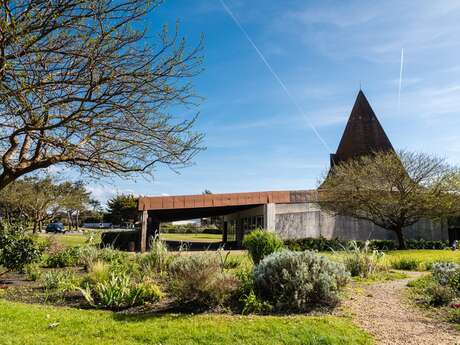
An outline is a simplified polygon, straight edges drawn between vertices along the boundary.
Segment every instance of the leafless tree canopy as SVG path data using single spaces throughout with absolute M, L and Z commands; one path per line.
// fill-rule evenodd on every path
M 349 216 L 370 221 L 381 227 L 395 232 L 400 242 L 400 246 L 404 247 L 403 229 L 418 222 L 422 219 L 439 219 L 445 217 L 457 215 L 460 211 L 459 196 L 459 175 L 457 169 L 447 164 L 444 159 L 423 154 L 400 151 L 398 155 L 394 152 L 380 153 L 351 160 L 338 165 L 332 169 L 321 189 L 321 203 L 324 208 L 338 214 Z
M 170 111 L 184 105 L 187 112 L 197 101 L 189 80 L 201 70 L 201 43 L 192 49 L 186 49 L 185 40 L 178 36 L 177 29 L 171 34 L 166 27 L 153 37 L 147 37 L 141 21 L 149 13 L 156 9 L 160 1 L 128 0 L 111 1 L 107 0 L 1 0 L 0 19 L 0 150 L 1 156 L 0 189 L 26 173 L 58 163 L 63 163 L 79 167 L 83 172 L 97 175 L 151 172 L 156 163 L 179 166 L 187 165 L 200 148 L 201 135 L 192 131 L 195 114 L 188 118 L 171 115 Z

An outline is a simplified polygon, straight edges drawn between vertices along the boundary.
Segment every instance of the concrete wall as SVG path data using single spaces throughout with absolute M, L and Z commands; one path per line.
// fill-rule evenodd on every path
M 277 233 L 284 239 L 292 239 L 312 237 L 316 238 L 321 236 L 330 239 L 334 238 L 362 240 L 373 239 L 395 239 L 394 234 L 390 231 L 381 228 L 368 221 L 360 220 L 348 217 L 334 216 L 326 212 L 322 211 L 318 205 L 314 203 L 291 203 L 289 204 L 276 204 L 274 209 L 275 217 L 275 228 Z M 439 223 L 428 221 L 422 221 L 404 230 L 406 238 L 432 240 L 448 240 L 448 232 L 446 224 Z

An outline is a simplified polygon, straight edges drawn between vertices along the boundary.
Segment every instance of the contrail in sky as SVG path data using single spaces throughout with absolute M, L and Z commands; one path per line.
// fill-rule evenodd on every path
M 293 96 L 285 84 L 274 70 L 263 54 L 251 38 L 240 22 L 233 13 L 223 0 L 219 0 L 222 6 L 227 13 L 235 23 L 246 38 L 257 53 L 262 61 L 279 84 L 289 98 L 295 106 L 299 112 L 306 120 L 308 124 L 316 136 L 328 152 L 328 153 L 333 152 L 329 146 L 322 137 L 318 131 L 300 105 Z
M 399 82 L 398 97 L 398 111 L 400 110 L 401 104 L 401 96 L 402 80 L 404 61 L 404 51 L 402 47 L 401 51 L 401 55 L 400 70 Z

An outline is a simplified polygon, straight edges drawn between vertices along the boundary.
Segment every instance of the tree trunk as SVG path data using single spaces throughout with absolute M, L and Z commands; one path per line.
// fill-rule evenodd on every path
M 406 249 L 406 245 L 402 230 L 402 228 L 396 228 L 392 230 L 396 233 L 398 242 L 398 248 L 401 249 Z
M 38 225 L 39 232 L 42 233 L 42 220 L 39 220 Z
M 70 211 L 67 212 L 68 218 L 68 230 L 71 231 L 72 229 L 72 220 Z
M 33 222 L 33 233 L 34 235 L 37 231 L 37 222 L 35 219 Z

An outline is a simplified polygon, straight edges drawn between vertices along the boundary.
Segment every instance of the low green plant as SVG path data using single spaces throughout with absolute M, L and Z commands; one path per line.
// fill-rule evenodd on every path
M 460 305 L 459 307 L 455 306 L 453 306 L 449 308 L 447 312 L 447 320 L 450 322 L 460 324 Z
M 251 290 L 249 294 L 241 297 L 240 300 L 243 304 L 242 315 L 254 314 L 268 314 L 273 310 L 273 306 L 267 302 L 262 300 Z
M 220 306 L 224 306 L 231 298 L 238 289 L 239 281 L 233 274 L 222 272 L 220 261 L 217 255 L 213 253 L 206 253 L 178 256 L 170 265 L 171 289 L 178 302 L 192 305 L 199 308 L 208 308 Z
M 33 263 L 29 264 L 24 267 L 24 271 L 26 275 L 28 280 L 32 281 L 36 281 L 40 279 L 42 276 L 42 271 L 37 263 Z
M 266 256 L 271 254 L 284 248 L 284 244 L 282 240 L 274 233 L 260 229 L 258 229 L 251 232 L 244 237 L 243 241 L 243 245 L 248 251 L 253 261 L 256 265 Z
M 86 283 L 84 287 L 80 289 L 85 299 L 92 305 L 105 308 L 118 309 L 135 306 L 142 305 L 148 302 L 156 302 L 160 300 L 163 295 L 159 287 L 152 281 L 145 280 L 137 283 L 132 281 L 130 275 L 117 273 L 118 274 L 111 273 L 108 279 L 91 284 Z
M 49 268 L 56 268 L 73 267 L 79 265 L 79 249 L 76 247 L 68 247 L 64 249 L 56 252 L 48 256 L 45 261 L 45 266 Z
M 419 260 L 412 258 L 400 257 L 402 258 L 396 259 L 391 261 L 391 267 L 395 269 L 413 271 L 418 269 L 420 264 Z
M 99 250 L 96 246 L 87 244 L 78 248 L 78 260 L 79 264 L 85 268 L 87 271 L 91 265 L 98 261 L 99 261 Z
M 305 311 L 320 305 L 333 305 L 338 302 L 339 291 L 345 286 L 349 279 L 349 275 L 342 263 L 337 263 L 330 260 L 313 252 L 293 252 L 285 250 L 271 254 L 262 260 L 254 269 L 253 275 L 255 291 L 258 296 L 272 305 L 278 310 L 289 311 Z
M 44 274 L 43 279 L 43 285 L 46 291 L 55 291 L 61 293 L 69 292 L 78 290 L 80 284 L 80 280 L 73 270 L 61 270 L 59 271 L 49 271 Z

